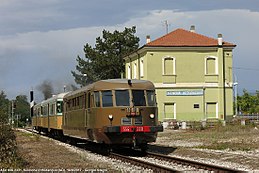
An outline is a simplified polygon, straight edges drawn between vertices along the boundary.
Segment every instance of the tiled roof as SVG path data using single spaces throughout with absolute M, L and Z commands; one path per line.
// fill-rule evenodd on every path
M 182 29 L 177 29 L 159 38 L 144 45 L 144 47 L 209 47 L 218 46 L 218 40 L 213 38 L 208 37 L 200 34 Z M 233 47 L 237 46 L 231 43 L 225 42 L 224 41 L 224 37 L 223 39 L 223 47 Z

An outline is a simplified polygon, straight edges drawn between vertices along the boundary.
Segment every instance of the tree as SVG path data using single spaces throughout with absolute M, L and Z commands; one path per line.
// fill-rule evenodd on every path
M 134 26 L 131 28 L 125 28 L 125 30 L 121 32 L 116 30 L 112 33 L 103 29 L 102 35 L 102 39 L 101 37 L 96 38 L 96 43 L 94 48 L 87 43 L 84 47 L 85 58 L 84 59 L 79 56 L 77 58 L 78 66 L 77 64 L 76 69 L 79 73 L 76 73 L 76 71 L 70 71 L 74 77 L 77 84 L 84 86 L 95 81 L 99 80 L 115 78 L 121 78 L 121 73 L 125 72 L 123 61 L 123 57 L 128 54 L 136 50 L 139 46 L 139 38 L 133 35 L 136 33 L 136 27 Z
M 17 155 L 16 148 L 17 150 L 16 143 L 16 138 L 14 133 L 11 127 L 8 123 L 8 117 L 10 102 L 6 97 L 4 91 L 1 91 L 0 94 L 0 167 L 3 168 L 9 168 L 15 160 Z
M 8 99 L 7 99 L 5 94 L 4 91 L 1 91 L 0 94 L 0 124 L 6 124 L 8 121 L 9 104 L 10 106 L 9 101 Z
M 248 91 L 244 89 L 243 91 L 243 95 L 242 96 L 238 96 L 237 101 L 238 99 L 238 104 L 239 110 L 240 110 L 245 114 L 259 113 L 259 91 L 256 91 L 256 94 L 253 95 L 248 93 Z

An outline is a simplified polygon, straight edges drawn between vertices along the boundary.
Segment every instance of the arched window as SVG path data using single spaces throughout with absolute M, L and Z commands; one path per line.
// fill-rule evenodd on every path
M 212 75 L 218 74 L 218 68 L 217 57 L 208 57 L 206 58 L 205 67 L 205 74 Z
M 175 58 L 171 57 L 167 57 L 163 58 L 163 75 L 175 75 Z

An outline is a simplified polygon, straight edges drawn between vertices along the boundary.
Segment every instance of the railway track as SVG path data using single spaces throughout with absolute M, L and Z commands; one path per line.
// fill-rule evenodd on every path
M 165 172 L 165 173 L 169 172 L 190 171 L 203 171 L 224 172 L 242 172 L 239 170 L 233 169 L 210 164 L 202 163 L 196 161 L 184 159 L 176 157 L 170 156 L 165 155 L 151 152 L 147 152 L 145 156 L 136 152 L 134 152 L 133 156 L 132 154 L 126 155 L 128 154 L 120 154 L 120 152 L 111 152 L 109 156 L 108 157 L 125 162 L 129 163 L 136 166 L 142 167 L 146 169 L 149 169 L 155 172 Z M 86 143 L 85 145 L 80 147 L 79 145 L 75 144 L 70 144 L 76 147 L 78 147 L 82 149 L 94 151 L 92 147 L 85 147 Z M 34 133 L 31 129 L 25 129 L 28 131 Z M 98 151 L 95 152 L 100 154 Z M 152 160 L 153 158 L 153 161 L 149 161 Z M 48 135 L 43 135 L 46 136 Z M 63 142 L 65 141 L 60 141 Z M 137 157 L 135 156 L 138 155 Z M 162 163 L 167 163 L 165 164 Z
M 146 169 L 150 169 L 154 171 L 155 172 L 163 172 L 165 173 L 170 172 L 174 172 L 178 171 L 178 170 L 161 165 L 152 163 L 150 162 L 148 162 L 137 159 L 127 156 L 122 155 L 115 153 L 110 153 L 110 156 L 109 157 L 126 162 L 130 163 L 134 165 L 142 167 Z
M 195 161 L 191 160 L 184 159 L 176 157 L 164 155 L 156 153 L 147 152 L 147 155 L 145 156 L 149 157 L 165 161 L 178 164 L 196 168 L 197 170 L 201 170 L 217 172 L 240 172 L 240 170 L 233 169 L 231 168 L 223 167 L 221 166 L 208 164 Z
M 170 172 L 189 171 L 193 171 L 198 172 L 202 171 L 202 172 L 206 171 L 219 172 L 242 172 L 239 170 L 233 169 L 210 164 L 202 163 L 195 161 L 164 155 L 155 153 L 147 152 L 146 156 L 144 157 L 135 157 L 127 156 L 116 153 L 111 153 L 109 157 L 126 162 L 130 163 L 137 166 L 140 166 L 146 169 L 149 169 L 155 172 Z

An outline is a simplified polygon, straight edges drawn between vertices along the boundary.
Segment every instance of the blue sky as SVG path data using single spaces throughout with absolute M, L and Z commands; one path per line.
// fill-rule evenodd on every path
M 137 26 L 137 35 L 140 39 L 140 46 L 144 44 L 146 35 L 151 35 L 151 41 L 165 34 L 165 30 L 164 21 L 167 20 L 169 24 L 169 31 L 179 28 L 189 29 L 191 25 L 196 25 L 196 32 L 207 36 L 216 38 L 218 33 L 222 33 L 224 40 L 238 45 L 234 50 L 234 73 L 238 80 L 238 89 L 241 94 L 244 88 L 252 92 L 259 89 L 259 81 L 256 76 L 259 76 L 259 59 L 258 50 L 259 30 L 259 1 L 255 0 L 167 0 L 160 1 L 152 0 L 141 0 L 137 1 L 129 0 L 46 0 L 42 1 L 32 0 L 0 0 L 0 90 L 4 90 L 8 97 L 12 99 L 21 94 L 27 95 L 32 87 L 37 93 L 36 87 L 45 80 L 51 81 L 54 87 L 56 93 L 62 92 L 64 85 L 74 84 L 74 80 L 71 74 L 71 70 L 75 70 L 77 55 L 83 56 L 83 46 L 87 43 L 94 45 L 96 37 L 100 36 L 103 29 L 112 31 L 117 30 L 122 30 L 126 27 Z M 39 93 L 35 95 L 39 98 L 42 97 Z

